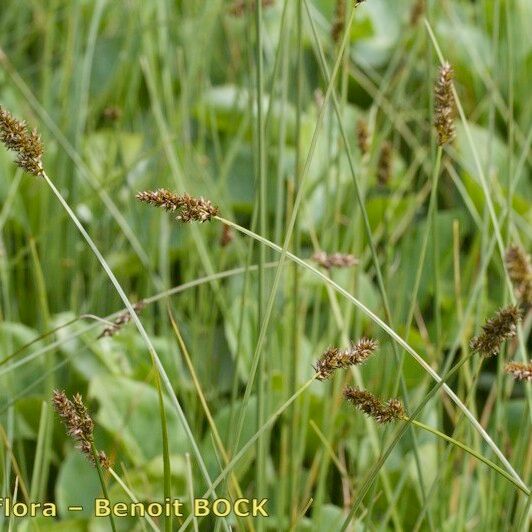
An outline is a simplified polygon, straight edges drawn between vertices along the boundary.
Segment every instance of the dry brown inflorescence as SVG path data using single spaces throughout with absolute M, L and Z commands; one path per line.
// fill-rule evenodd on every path
M 67 434 L 77 442 L 77 447 L 89 460 L 93 464 L 95 464 L 95 456 L 101 466 L 106 469 L 110 467 L 110 462 L 104 451 L 96 451 L 94 447 L 94 423 L 84 403 L 80 394 L 73 395 L 72 400 L 68 399 L 64 391 L 55 390 L 53 394 L 52 402 L 55 410 L 62 420 L 67 429 Z
M 350 254 L 336 253 L 328 254 L 323 251 L 318 251 L 312 256 L 312 260 L 321 267 L 326 269 L 339 268 L 346 268 L 354 266 L 360 263 L 354 256 Z
M 455 127 L 455 105 L 454 101 L 452 80 L 454 75 L 452 67 L 448 62 L 440 67 L 439 77 L 435 87 L 435 121 L 434 123 L 437 134 L 439 147 L 451 143 L 455 138 L 456 134 Z
M 329 348 L 325 351 L 317 362 L 314 368 L 317 380 L 324 380 L 328 378 L 338 369 L 344 369 L 354 365 L 359 365 L 366 361 L 374 352 L 379 344 L 376 340 L 363 338 L 346 349 L 334 348 Z
M 505 372 L 513 376 L 516 380 L 528 382 L 532 382 L 532 363 L 528 362 L 527 363 L 513 362 L 509 362 L 505 367 Z
M 511 305 L 500 310 L 482 326 L 482 332 L 470 340 L 470 347 L 472 351 L 485 357 L 489 357 L 497 355 L 501 348 L 503 342 L 515 336 L 517 332 L 517 325 L 522 317 L 522 313 L 518 307 Z
M 123 310 L 115 319 L 112 324 L 107 325 L 98 337 L 98 339 L 105 337 L 110 337 L 116 334 L 131 320 L 132 316 L 128 310 Z M 132 305 L 133 308 L 137 314 L 144 308 L 145 304 L 142 300 Z
M 167 211 L 177 213 L 176 220 L 187 223 L 194 221 L 204 222 L 209 221 L 219 213 L 219 209 L 215 206 L 209 200 L 205 200 L 203 197 L 195 198 L 187 194 L 179 195 L 162 188 L 155 191 L 145 191 L 137 193 L 136 198 L 140 201 L 162 208 Z
M 390 399 L 385 403 L 369 392 L 348 386 L 344 391 L 344 396 L 346 400 L 356 408 L 376 421 L 382 424 L 405 419 L 405 412 L 402 403 L 397 399 Z
M 41 139 L 36 129 L 30 130 L 25 122 L 17 119 L 7 110 L 0 106 L 0 141 L 5 145 L 7 149 L 16 152 L 17 156 L 15 161 L 18 166 L 27 172 L 38 177 L 43 175 L 43 169 L 42 158 L 44 149 Z

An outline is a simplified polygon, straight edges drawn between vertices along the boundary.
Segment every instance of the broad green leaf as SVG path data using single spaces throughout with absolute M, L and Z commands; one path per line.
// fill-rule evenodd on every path
M 111 433 L 124 448 L 135 464 L 140 464 L 159 455 L 162 448 L 162 440 L 157 391 L 150 385 L 125 378 L 101 375 L 91 381 L 89 387 L 89 397 L 96 399 L 100 405 L 96 418 L 97 423 Z M 176 454 L 186 452 L 189 448 L 183 428 L 177 417 L 177 413 L 169 400 L 165 398 L 165 404 L 170 452 Z
M 83 506 L 83 510 L 74 514 L 82 518 L 90 518 L 93 514 L 94 499 L 102 495 L 102 490 L 97 471 L 84 455 L 81 454 L 77 449 L 73 449 L 66 457 L 62 463 L 59 472 L 55 490 L 55 494 L 58 511 L 62 518 L 70 517 L 72 513 L 68 511 L 68 505 L 79 506 Z

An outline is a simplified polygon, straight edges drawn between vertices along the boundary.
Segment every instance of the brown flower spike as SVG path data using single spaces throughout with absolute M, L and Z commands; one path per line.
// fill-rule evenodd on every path
M 499 311 L 482 326 L 482 333 L 470 340 L 470 347 L 472 351 L 486 357 L 496 356 L 499 353 L 502 343 L 506 340 L 515 336 L 517 332 L 517 325 L 522 317 L 521 311 L 515 306 L 511 305 Z
M 201 197 L 195 198 L 187 194 L 179 195 L 164 189 L 159 189 L 155 191 L 146 191 L 137 193 L 136 198 L 140 201 L 162 208 L 170 212 L 177 212 L 176 220 L 186 223 L 196 221 L 202 222 L 209 221 L 220 212 L 210 201 Z
M 344 396 L 346 400 L 359 410 L 379 423 L 383 424 L 394 421 L 405 419 L 405 412 L 401 402 L 397 399 L 391 399 L 384 403 L 369 392 L 348 386 L 344 391 Z
M 515 246 L 510 246 L 507 250 L 505 259 L 509 275 L 515 290 L 517 296 L 524 306 L 528 307 L 532 306 L 532 265 L 529 257 L 522 248 Z
M 456 135 L 454 122 L 455 112 L 455 108 L 453 92 L 452 88 L 453 70 L 449 63 L 446 63 L 440 67 L 439 76 L 435 89 L 435 123 L 434 123 L 438 138 L 438 145 L 441 146 L 452 142 Z
M 323 251 L 318 251 L 312 256 L 312 260 L 320 266 L 326 269 L 337 268 L 345 268 L 357 265 L 360 262 L 354 256 L 350 254 L 334 253 L 329 255 Z
M 516 380 L 528 382 L 532 382 L 532 363 L 529 362 L 525 363 L 513 362 L 509 362 L 505 367 L 505 372 L 513 376 Z
M 67 433 L 78 443 L 77 447 L 89 460 L 93 465 L 95 462 L 93 451 L 94 445 L 94 435 L 93 437 L 94 424 L 80 394 L 74 395 L 72 400 L 68 399 L 64 391 L 54 390 L 52 402 L 55 410 L 61 418 L 67 429 Z M 109 460 L 103 451 L 99 451 L 96 455 L 99 463 L 104 468 L 109 468 L 110 464 Z
M 364 338 L 346 349 L 330 348 L 325 351 L 317 362 L 314 368 L 317 380 L 324 380 L 330 377 L 335 370 L 349 367 L 353 365 L 358 365 L 364 362 L 371 356 L 378 346 L 378 342 L 372 339 Z
M 25 122 L 17 119 L 10 114 L 7 110 L 0 106 L 0 141 L 5 145 L 7 149 L 17 153 L 16 164 L 25 171 L 37 177 L 42 176 L 44 170 L 42 165 L 43 145 L 39 135 L 35 129 L 30 130 Z
M 113 323 L 104 328 L 102 332 L 98 337 L 98 339 L 105 337 L 109 337 L 113 336 L 119 332 L 131 319 L 131 315 L 129 311 L 125 310 L 118 315 L 115 319 Z M 142 300 L 132 305 L 134 310 L 138 313 L 144 308 L 145 304 Z

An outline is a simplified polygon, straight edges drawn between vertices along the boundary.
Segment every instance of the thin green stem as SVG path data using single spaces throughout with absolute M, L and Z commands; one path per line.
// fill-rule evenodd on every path
M 255 0 L 255 28 L 256 32 L 255 55 L 256 79 L 256 104 L 257 118 L 256 129 L 257 141 L 257 167 L 259 222 L 259 232 L 263 235 L 267 235 L 266 210 L 267 206 L 266 189 L 266 166 L 265 135 L 263 113 L 264 95 L 263 78 L 262 5 L 262 0 Z M 266 402 L 267 398 L 266 391 L 266 357 L 259 357 L 257 391 L 257 429 L 261 426 L 264 420 L 267 408 Z M 256 479 L 258 496 L 265 496 L 266 454 L 267 441 L 264 436 L 257 440 Z M 264 311 L 265 275 L 263 266 L 266 261 L 265 249 L 262 245 L 259 249 L 258 292 L 257 306 L 258 304 L 257 336 L 260 336 Z M 263 530 L 263 519 L 258 519 L 258 531 Z
M 172 473 L 171 469 L 167 419 L 164 402 L 164 398 L 161 386 L 160 376 L 158 372 L 155 372 L 156 385 L 161 419 L 161 424 L 163 451 L 163 476 L 164 488 L 163 488 L 165 500 L 171 500 L 171 479 Z M 172 516 L 170 512 L 170 515 L 165 515 L 163 518 L 166 532 L 172 532 Z M 156 363 L 153 361 L 154 367 Z
M 111 468 L 109 468 L 108 471 L 113 478 L 114 478 L 117 483 L 124 491 L 133 503 L 139 503 L 138 498 L 134 494 L 128 487 L 116 472 Z M 144 518 L 148 523 L 153 530 L 157 532 L 160 530 L 149 515 L 144 515 Z
M 430 223 L 432 228 L 433 274 L 433 306 L 435 329 L 434 337 L 435 341 L 434 343 L 435 347 L 436 359 L 440 359 L 440 353 L 442 342 L 442 333 L 441 314 L 440 307 L 441 303 L 440 286 L 440 267 L 439 244 L 438 209 L 438 194 L 437 189 L 438 185 L 439 171 L 441 165 L 442 151 L 442 147 L 438 146 L 437 151 L 434 176 L 432 185 L 433 189 L 431 192 L 431 201 L 433 197 L 433 206 L 430 217 Z
M 324 102 L 319 114 L 312 138 L 309 150 L 301 176 L 300 186 L 294 203 L 293 210 L 288 226 L 282 248 L 273 244 L 275 249 L 280 251 L 281 255 L 279 261 L 279 265 L 276 271 L 267 303 L 263 322 L 260 331 L 255 351 L 252 360 L 251 368 L 242 403 L 240 420 L 235 439 L 234 448 L 238 446 L 240 435 L 242 431 L 244 419 L 244 412 L 250 396 L 252 387 L 257 371 L 258 365 L 266 335 L 269 322 L 271 316 L 283 265 L 286 257 L 294 254 L 288 253 L 288 247 L 291 241 L 296 217 L 303 197 L 304 187 L 304 183 L 308 175 L 315 151 L 324 116 L 325 110 L 333 88 L 333 84 L 341 62 L 342 52 L 347 44 L 348 33 L 346 33 L 341 45 L 338 57 L 336 61 L 328 88 L 324 97 Z M 349 21 L 348 28 L 351 24 L 355 13 L 353 12 Z M 270 242 L 270 241 L 264 238 L 264 242 Z M 258 236 L 253 231 L 251 234 Z M 223 218 L 217 218 L 223 221 Z M 234 225 L 231 221 L 230 225 Z
M 432 176 L 432 183 L 427 216 L 427 221 L 424 232 L 421 247 L 412 295 L 412 299 L 406 321 L 406 339 L 408 340 L 409 333 L 413 319 L 424 267 L 428 245 L 430 232 L 430 225 L 429 220 L 434 220 L 433 214 L 435 210 L 437 201 L 436 198 L 440 172 L 443 149 L 438 147 L 435 163 Z M 401 357 L 398 373 L 402 375 L 402 370 L 404 362 L 404 357 Z M 397 382 L 395 388 L 397 390 L 399 382 L 399 377 L 397 377 Z
M 244 457 L 247 452 L 255 443 L 258 438 L 267 430 L 271 427 L 282 413 L 287 410 L 292 403 L 316 380 L 314 376 L 303 385 L 271 415 L 254 435 L 244 444 L 227 465 L 216 479 L 212 483 L 211 487 L 203 494 L 203 498 L 210 497 L 214 492 L 213 490 L 222 482 L 226 479 L 227 475 L 231 472 L 240 460 Z M 179 532 L 184 531 L 194 516 L 189 515 L 180 528 Z
M 302 146 L 301 140 L 302 98 L 302 80 L 303 76 L 302 65 L 303 46 L 302 39 L 302 0 L 298 0 L 296 7 L 296 62 L 295 66 L 296 90 L 295 102 L 296 108 L 296 125 L 295 140 L 296 146 L 294 178 L 296 196 L 300 188 L 301 176 Z M 298 440 L 297 436 L 300 423 L 298 403 L 294 402 L 291 410 L 289 434 L 290 450 L 289 462 L 290 466 L 288 497 L 290 508 L 290 522 L 292 523 L 295 518 L 298 506 L 297 489 L 299 485 Z M 297 390 L 300 349 L 300 337 L 301 333 L 299 325 L 300 302 L 299 285 L 299 268 L 294 263 L 292 294 L 292 354 L 290 361 L 289 393 L 294 394 Z M 294 253 L 298 254 L 300 237 L 299 230 L 299 225 L 297 219 L 294 228 Z
M 463 443 L 443 433 L 438 430 L 423 423 L 417 420 L 413 419 L 411 423 L 449 442 L 470 454 L 504 477 L 526 495 L 530 496 L 530 490 L 524 487 L 505 471 L 493 462 L 486 458 L 476 451 Z M 405 420 L 409 419 L 408 416 Z
M 97 471 L 101 486 L 103 495 L 106 500 L 109 500 L 109 496 L 105 480 L 103 476 L 102 469 L 99 461 L 99 457 L 94 442 L 91 442 L 91 451 L 94 462 L 95 467 Z M 109 519 L 112 531 L 116 532 L 116 529 L 113 517 L 113 512 L 109 512 Z

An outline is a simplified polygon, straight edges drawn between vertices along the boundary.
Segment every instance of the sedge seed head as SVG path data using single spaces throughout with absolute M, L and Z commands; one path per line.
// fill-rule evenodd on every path
M 532 382 L 532 363 L 528 362 L 524 363 L 514 362 L 509 362 L 505 367 L 505 372 L 513 377 L 517 380 L 527 382 Z
M 344 396 L 346 400 L 356 408 L 379 423 L 383 424 L 399 420 L 404 419 L 405 413 L 402 403 L 397 399 L 390 399 L 385 403 L 369 392 L 352 387 L 347 387 L 344 391 Z
M 470 340 L 470 347 L 472 351 L 486 357 L 496 356 L 499 353 L 502 343 L 506 340 L 515 336 L 517 331 L 517 325 L 522 318 L 522 313 L 518 307 L 511 305 L 498 311 L 492 318 L 488 319 L 482 327 L 482 332 Z
M 55 390 L 53 393 L 52 402 L 54 409 L 63 422 L 67 430 L 67 434 L 77 443 L 77 447 L 89 460 L 94 465 L 93 445 L 94 443 L 94 423 L 86 407 L 80 394 L 74 395 L 72 399 L 68 398 L 64 391 Z M 97 458 L 100 465 L 105 468 L 110 468 L 110 463 L 105 453 L 101 451 L 97 453 Z
M 316 373 L 317 380 L 326 380 L 338 369 L 344 369 L 354 365 L 359 365 L 365 362 L 375 351 L 378 345 L 378 341 L 368 338 L 363 338 L 346 349 L 340 349 L 335 347 L 329 348 L 325 351 L 317 362 L 314 368 Z
M 35 129 L 30 130 L 25 122 L 17 119 L 7 110 L 0 106 L 0 141 L 5 145 L 8 150 L 14 151 L 17 155 L 15 162 L 18 166 L 27 172 L 35 176 L 42 176 L 43 172 L 42 156 L 44 151 L 42 142 L 38 133 Z
M 438 79 L 435 88 L 435 127 L 437 134 L 438 145 L 441 146 L 452 142 L 456 135 L 454 120 L 455 116 L 455 107 L 453 93 L 453 87 L 452 82 L 454 73 L 450 63 L 446 63 L 440 67 Z
M 105 337 L 110 337 L 120 332 L 121 329 L 130 321 L 132 317 L 129 311 L 125 310 L 126 311 L 121 312 L 110 325 L 106 326 L 98 337 L 98 339 Z M 136 313 L 141 312 L 145 306 L 145 302 L 141 300 L 132 305 Z
M 328 254 L 323 251 L 318 251 L 312 256 L 312 260 L 317 264 L 322 267 L 329 270 L 333 268 L 346 268 L 354 266 L 359 264 L 359 260 L 354 256 L 350 254 L 337 253 Z
M 212 204 L 209 200 L 205 200 L 203 197 L 195 198 L 187 194 L 179 195 L 162 188 L 155 191 L 145 191 L 137 193 L 136 197 L 139 201 L 147 203 L 171 212 L 177 212 L 176 220 L 186 223 L 194 221 L 202 222 L 209 221 L 215 216 L 219 214 L 219 209 Z

